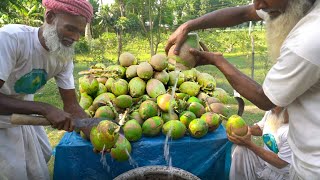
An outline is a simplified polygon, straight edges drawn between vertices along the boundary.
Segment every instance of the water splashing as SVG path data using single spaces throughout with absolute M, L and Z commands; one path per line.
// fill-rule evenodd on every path
M 171 126 L 166 136 L 165 142 L 164 145 L 164 157 L 166 162 L 169 167 L 172 167 L 172 160 L 170 154 L 169 137 L 171 137 L 171 134 L 173 127 Z M 173 87 L 172 88 L 172 89 L 169 108 L 169 114 L 175 113 L 174 112 L 174 110 L 172 104 L 174 102 L 175 98 L 175 93 L 177 86 L 180 71 L 176 70 L 175 71 L 175 82 Z
M 171 134 L 173 127 L 171 126 L 166 136 L 164 147 L 164 157 L 166 161 L 168 166 L 171 167 L 172 167 L 172 160 L 170 154 L 169 138 L 171 135 Z
M 110 167 L 107 163 L 106 159 L 105 146 L 104 144 L 104 146 L 101 152 L 100 151 L 101 155 L 100 162 L 102 163 L 103 167 L 107 167 L 107 171 L 110 172 Z
M 132 157 L 126 148 L 125 151 L 129 158 L 129 161 L 128 159 L 130 166 L 131 164 L 134 168 L 138 168 L 139 167 L 137 163 Z

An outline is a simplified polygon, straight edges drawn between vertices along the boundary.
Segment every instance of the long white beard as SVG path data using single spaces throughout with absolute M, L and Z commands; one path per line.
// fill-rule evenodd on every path
M 277 114 L 274 112 L 270 112 L 270 114 L 268 115 L 263 129 L 264 133 L 276 134 L 277 130 L 284 124 L 285 120 L 285 114 L 286 110 L 284 109 L 278 114 Z
M 59 37 L 58 37 L 56 25 L 45 24 L 43 31 L 43 36 L 45 40 L 45 43 L 49 50 L 50 54 L 51 54 L 57 57 L 57 59 L 58 59 L 64 63 L 73 59 L 75 53 L 74 52 L 74 44 L 71 45 L 73 46 L 68 47 L 63 45 L 60 41 Z
M 299 21 L 308 11 L 312 6 L 312 2 L 311 4 L 308 0 L 291 0 L 289 1 L 288 2 L 288 6 L 284 13 L 273 19 L 272 20 L 269 16 L 266 20 L 266 28 L 267 40 L 268 50 L 269 56 L 273 62 L 277 62 L 276 61 L 280 54 L 280 50 L 283 43 L 289 33 L 293 28 Z

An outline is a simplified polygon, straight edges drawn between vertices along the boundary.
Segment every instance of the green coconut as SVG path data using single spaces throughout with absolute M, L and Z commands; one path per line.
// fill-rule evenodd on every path
M 192 102 L 188 107 L 188 111 L 189 111 L 193 112 L 196 116 L 197 118 L 202 117 L 200 116 L 206 112 L 205 107 L 201 104 L 197 102 Z
M 154 101 L 150 100 L 145 100 L 147 101 L 142 102 L 140 106 L 139 107 L 139 113 L 142 119 L 144 119 L 144 120 L 157 115 L 158 113 L 158 107 L 156 103 Z
M 196 138 L 200 138 L 206 135 L 208 131 L 208 126 L 206 122 L 202 119 L 198 118 L 199 119 L 195 119 L 190 122 L 189 127 L 189 131 L 191 136 Z
M 226 130 L 229 135 L 233 135 L 231 134 L 233 133 L 239 136 L 243 136 L 247 134 L 248 130 L 246 123 L 241 116 L 235 114 L 235 115 L 230 116 L 227 121 L 226 126 Z
M 167 70 L 170 71 L 174 71 L 175 69 L 175 64 L 173 64 L 169 62 L 168 61 L 168 65 Z
M 124 95 L 128 94 L 128 82 L 126 80 L 122 79 L 119 79 L 115 81 L 111 88 L 111 92 L 116 96 Z
M 133 79 L 131 78 L 137 77 L 137 71 L 138 65 L 132 65 L 128 67 L 126 71 L 126 78 L 129 79 Z
M 193 68 L 189 70 L 185 70 L 181 72 L 184 74 L 185 80 L 186 81 L 195 81 L 197 80 L 197 76 L 198 72 L 195 68 Z
M 97 90 L 98 92 L 99 87 L 99 83 L 96 78 L 92 75 L 86 75 L 79 78 L 79 86 L 81 87 L 81 91 L 85 92 L 89 95 L 96 95 Z
M 194 96 L 193 96 L 189 97 L 189 99 L 187 101 L 188 103 L 197 102 L 201 104 L 203 104 L 203 101 L 198 98 Z
M 166 55 L 162 54 L 156 54 L 152 56 L 149 63 L 150 63 L 150 64 L 153 68 L 154 69 L 159 72 L 162 71 L 167 68 L 168 64 L 167 58 Z
M 158 80 L 160 81 L 165 85 L 168 83 L 169 79 L 169 74 L 164 70 L 160 72 L 156 72 L 155 71 L 154 76 L 153 78 Z
M 106 70 L 108 77 L 111 77 L 116 79 L 120 78 L 124 78 L 126 74 L 125 75 L 126 69 L 126 68 L 120 65 L 111 65 L 107 67 Z
M 221 103 L 211 103 L 210 105 L 206 107 L 206 111 L 209 112 L 211 112 L 219 114 L 225 117 L 226 118 L 228 118 L 230 114 L 230 111 L 228 107 Z
M 174 139 L 178 139 L 184 137 L 184 136 L 186 132 L 186 127 L 183 123 L 178 120 L 170 120 L 163 125 L 162 129 L 162 133 Z
M 96 77 L 96 78 L 98 82 L 103 84 L 103 86 L 106 82 L 108 78 L 104 77 Z
M 129 119 L 133 119 L 137 121 L 141 126 L 143 122 L 143 120 L 140 115 L 138 110 L 133 111 L 129 116 Z
M 116 124 L 110 121 L 106 120 L 99 122 L 98 126 L 92 128 L 90 132 L 90 138 L 91 142 L 94 147 L 95 150 L 100 151 L 106 150 L 110 149 L 115 146 L 116 143 L 119 136 L 119 134 L 118 132 L 120 127 Z
M 123 127 L 124 134 L 127 140 L 132 141 L 138 141 L 142 136 L 142 129 L 140 124 L 134 119 L 130 119 L 132 120 L 127 121 Z
M 126 108 L 127 108 L 131 107 L 133 103 L 132 98 L 131 96 L 127 95 L 121 95 L 115 98 L 117 99 L 114 100 L 114 104 L 115 103 L 117 107 L 125 109 Z
M 162 128 L 164 122 L 163 121 L 160 116 L 155 116 L 150 118 L 149 118 L 145 121 L 144 122 L 142 126 L 142 133 L 146 136 L 155 136 L 159 134 Z
M 165 123 L 166 122 L 167 122 L 171 120 L 175 120 L 179 119 L 178 115 L 173 111 L 169 111 L 167 112 L 163 112 L 161 113 L 161 117 Z
M 119 61 L 120 65 L 124 67 L 128 67 L 134 64 L 136 60 L 135 56 L 132 54 L 128 52 L 126 52 L 122 53 L 119 57 Z
M 231 97 L 230 96 L 224 89 L 220 88 L 215 88 L 215 90 L 213 92 L 212 96 L 218 99 L 219 99 L 220 102 L 226 104 L 230 101 Z
M 95 69 L 103 69 L 107 67 L 102 63 L 96 63 L 95 65 L 90 68 Z
M 184 82 L 180 85 L 179 90 L 180 92 L 185 93 L 191 96 L 196 96 L 198 95 L 200 91 L 200 87 L 197 83 L 193 82 L 192 82 L 186 81 L 188 82 Z
M 109 92 L 106 93 L 106 94 L 109 98 L 111 101 L 115 99 L 117 97 L 115 95 Z
M 149 80 L 148 81 L 146 87 L 147 94 L 152 98 L 157 98 L 158 96 L 166 93 L 166 91 L 165 87 L 162 83 L 162 82 L 156 79 L 151 79 Z
M 190 96 L 188 94 L 184 93 L 175 93 L 175 97 L 178 99 L 182 100 L 186 100 L 189 99 Z
M 111 157 L 117 161 L 121 162 L 126 161 L 130 158 L 130 154 L 132 150 L 132 148 L 130 142 L 122 135 L 120 135 L 115 145 L 115 148 L 112 148 L 110 152 Z
M 107 106 L 102 106 L 98 108 L 95 113 L 94 117 L 97 118 L 105 118 L 110 120 L 114 120 L 115 119 L 115 115 L 114 112 L 111 107 Z
M 166 94 L 159 95 L 157 98 L 157 104 L 162 111 L 167 112 L 171 109 L 176 105 L 176 103 L 174 99 L 171 95 L 166 93 Z
M 197 81 L 201 87 L 202 90 L 205 91 L 213 91 L 216 87 L 216 79 L 215 81 L 214 77 L 207 73 L 199 73 L 197 76 Z
M 88 109 L 91 105 L 93 101 L 92 97 L 88 95 L 88 94 L 84 92 L 85 93 L 81 93 L 80 98 L 80 103 L 79 101 L 80 106 L 84 109 Z
M 108 78 L 108 79 L 105 84 L 106 87 L 108 92 L 112 92 L 111 89 L 112 86 L 116 80 L 113 78 Z
M 102 138 L 102 134 L 99 132 L 98 131 L 96 126 L 92 127 L 92 128 L 90 132 L 90 140 L 95 150 L 99 151 L 103 151 L 101 150 L 106 149 L 106 145 L 105 147 L 104 142 Z
M 103 93 L 101 94 L 95 98 L 92 104 L 98 104 L 96 103 L 107 104 L 110 100 L 109 95 L 107 93 Z
M 141 79 L 148 80 L 152 78 L 153 76 L 153 72 L 154 74 L 152 66 L 147 62 L 143 62 L 139 64 L 137 68 L 137 74 Z
M 176 83 L 176 87 L 178 87 L 185 81 L 184 74 L 178 71 L 172 71 L 167 74 L 169 74 L 169 78 L 168 85 L 170 86 L 174 86 Z
M 209 131 L 211 132 L 217 129 L 219 126 L 221 122 L 221 119 L 219 115 L 215 113 L 209 112 L 208 112 L 204 114 L 199 118 L 205 120 L 208 125 Z
M 179 120 L 187 127 L 189 127 L 189 125 L 191 121 L 197 118 L 195 114 L 193 112 L 189 111 L 184 111 L 181 113 L 180 114 Z
M 144 82 L 141 78 L 137 77 L 136 77 L 130 80 L 128 85 L 129 87 L 129 92 L 132 97 L 139 97 L 145 94 L 146 86 L 145 80 Z
M 174 50 L 176 46 L 177 45 L 173 45 L 169 50 L 168 55 L 168 59 L 169 63 L 174 64 L 176 70 L 186 70 L 195 67 L 197 60 L 195 56 L 194 56 L 189 52 L 190 48 L 194 48 L 200 50 L 199 38 L 197 34 L 195 33 L 189 33 L 187 39 L 181 47 L 180 52 L 178 56 L 174 54 Z
M 107 89 L 104 84 L 100 83 L 99 84 L 99 88 L 97 92 L 96 91 L 96 96 L 97 96 L 103 93 L 107 92 Z
M 205 104 L 211 105 L 209 104 L 216 103 L 221 103 L 220 100 L 214 97 L 208 97 L 204 100 Z

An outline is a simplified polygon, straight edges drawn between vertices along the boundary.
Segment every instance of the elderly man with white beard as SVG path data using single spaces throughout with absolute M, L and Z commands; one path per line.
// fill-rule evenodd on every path
M 287 110 L 280 107 L 275 108 L 266 112 L 262 120 L 252 126 L 249 127 L 247 135 L 240 137 L 232 135 L 228 137 L 230 141 L 236 144 L 232 148 L 232 159 L 229 180 L 246 180 L 250 179 L 279 180 L 289 179 L 289 171 L 292 153 L 287 140 L 287 136 L 289 128 L 288 122 L 289 120 Z M 251 136 L 261 136 L 264 143 L 264 147 L 260 147 L 251 141 Z
M 197 65 L 204 65 L 208 64 L 215 65 L 225 76 L 234 89 L 244 97 L 263 110 L 270 110 L 276 107 L 282 107 L 287 109 L 289 116 L 289 123 L 288 142 L 293 153 L 292 156 L 290 172 L 290 179 L 318 179 L 320 172 L 320 141 L 316 137 L 320 136 L 320 117 L 317 113 L 320 102 L 320 40 L 318 37 L 320 33 L 320 0 L 255 0 L 252 5 L 221 9 L 182 24 L 169 38 L 166 48 L 167 53 L 171 46 L 177 44 L 174 53 L 178 54 L 181 47 L 187 36 L 187 33 L 194 30 L 218 27 L 227 27 L 239 24 L 248 21 L 260 20 L 265 19 L 267 24 L 267 40 L 270 57 L 275 63 L 268 73 L 262 86 L 242 73 L 226 60 L 221 53 L 198 51 L 194 49 L 190 49 L 191 54 L 198 56 Z M 241 140 L 241 137 L 233 135 L 228 138 Z
M 84 34 L 86 24 L 91 21 L 93 13 L 93 9 L 90 3 L 85 0 L 43 0 L 42 4 L 46 7 L 45 22 L 41 27 L 32 27 L 24 25 L 6 25 L 0 29 L 0 37 L 1 41 L 0 46 L 0 179 L 20 180 L 23 179 L 50 179 L 47 164 L 51 156 L 51 148 L 46 134 L 43 127 L 37 126 L 19 126 L 10 124 L 10 115 L 14 113 L 25 114 L 36 114 L 44 116 L 52 123 L 52 127 L 56 128 L 60 130 L 73 131 L 75 118 L 88 117 L 78 103 L 75 90 L 73 74 L 73 68 L 74 42 L 78 41 L 80 36 Z M 46 103 L 33 101 L 33 95 L 53 77 L 55 78 L 64 105 L 63 110 Z

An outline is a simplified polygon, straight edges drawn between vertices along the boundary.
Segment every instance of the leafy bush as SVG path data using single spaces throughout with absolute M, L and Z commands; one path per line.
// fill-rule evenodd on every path
M 78 54 L 86 54 L 90 52 L 90 48 L 88 43 L 86 39 L 84 38 L 82 38 L 76 43 L 75 48 L 75 52 Z

